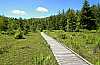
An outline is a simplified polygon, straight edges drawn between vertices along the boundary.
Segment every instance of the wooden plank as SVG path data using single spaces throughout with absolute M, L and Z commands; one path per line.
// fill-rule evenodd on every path
M 49 44 L 52 51 L 59 65 L 93 65 L 86 60 L 73 51 L 71 49 L 67 48 L 60 43 L 56 41 L 56 40 L 42 32 L 41 33 L 41 34 L 43 37 L 47 42 Z

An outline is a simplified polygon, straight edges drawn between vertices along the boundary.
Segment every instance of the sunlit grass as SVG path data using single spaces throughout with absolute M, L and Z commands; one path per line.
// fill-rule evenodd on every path
M 49 47 L 45 41 L 44 40 L 39 33 L 30 33 L 26 35 L 26 39 L 15 39 L 14 36 L 2 35 L 0 33 L 0 65 L 57 65 L 57 63 L 50 49 L 49 48 Z
M 89 61 L 95 65 L 99 65 L 100 63 L 100 34 L 95 32 L 94 33 L 88 32 L 70 32 L 58 31 L 54 31 L 52 32 L 48 32 L 49 35 L 58 40 L 61 42 L 63 42 L 66 46 L 70 48 L 76 52 Z

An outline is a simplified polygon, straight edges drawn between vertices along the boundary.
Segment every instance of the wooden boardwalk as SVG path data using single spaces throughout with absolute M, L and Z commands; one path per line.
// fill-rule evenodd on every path
M 51 49 L 59 65 L 93 65 L 87 61 L 83 58 L 77 54 L 74 53 L 70 50 L 65 47 L 61 44 L 51 37 L 46 35 L 45 33 L 41 32 L 41 34 L 43 37 L 47 42 L 50 46 Z

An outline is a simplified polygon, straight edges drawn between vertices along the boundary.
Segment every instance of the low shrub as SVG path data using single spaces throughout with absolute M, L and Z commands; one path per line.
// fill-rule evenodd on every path
M 23 32 L 24 31 L 17 31 L 15 34 L 15 39 L 25 39 Z
M 62 39 L 66 39 L 66 33 L 65 35 L 64 33 L 60 35 L 61 40 Z
M 80 29 L 79 32 L 89 32 L 89 30 L 85 29 Z

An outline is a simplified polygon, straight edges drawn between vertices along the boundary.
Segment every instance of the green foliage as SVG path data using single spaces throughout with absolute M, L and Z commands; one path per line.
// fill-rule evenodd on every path
M 8 35 L 2 35 L 1 33 L 0 38 L 0 65 L 58 65 L 50 49 L 45 41 L 41 36 L 39 33 L 33 33 L 31 32 L 26 35 L 27 36 L 26 39 L 16 39 L 12 37 L 14 36 Z
M 2 30 L 3 24 L 3 17 L 0 16 L 0 30 Z
M 97 9 L 97 13 L 96 17 L 97 15 L 96 19 L 96 23 L 99 29 L 100 25 L 100 4 L 98 2 Z
M 17 30 L 15 34 L 15 39 L 25 39 L 23 32 L 24 31 L 18 30 Z
M 94 30 L 95 30 L 99 29 L 100 25 L 100 4 L 96 5 L 89 6 L 91 5 L 89 4 L 88 0 L 84 0 L 84 2 L 81 10 L 79 10 L 75 11 L 74 9 L 70 9 L 70 8 L 66 11 L 65 12 L 63 8 L 62 12 L 60 9 L 59 12 L 57 15 L 53 15 L 49 17 L 43 18 L 36 18 L 26 19 L 18 18 L 20 19 L 6 17 L 2 16 L 0 16 L 0 29 L 3 31 L 8 31 L 12 33 L 13 30 L 16 30 L 20 28 L 22 32 L 23 30 L 25 33 L 26 34 L 31 31 L 32 32 L 34 32 L 38 30 L 42 31 L 43 30 L 62 30 L 70 32 L 78 32 L 80 28 L 81 29 Z
M 69 11 L 67 13 L 67 23 L 66 27 L 67 25 L 67 30 L 65 31 L 73 32 L 71 31 L 76 31 L 76 26 L 77 28 L 76 23 L 77 25 L 76 21 L 77 19 L 76 18 L 76 14 L 74 10 L 69 9 Z
M 54 31 L 52 32 L 47 32 L 50 34 L 47 34 L 55 38 L 59 41 L 63 43 L 64 43 L 65 46 L 70 48 L 76 52 L 89 61 L 95 65 L 98 65 L 100 62 L 99 57 L 100 59 L 100 34 L 96 32 L 90 32 L 92 31 L 88 32 L 90 31 L 86 32 L 81 31 L 83 32 L 62 32 L 62 33 L 59 31 Z
M 6 42 L 5 46 L 1 46 L 0 49 L 0 54 L 8 53 L 8 49 L 11 48 L 11 45 L 8 45 Z
M 99 31 L 100 33 L 100 6 L 99 2 L 98 5 L 94 5 L 90 6 L 88 0 L 84 0 L 84 3 L 82 9 L 80 10 L 75 11 L 75 10 L 69 8 L 67 11 L 64 11 L 64 9 L 57 14 L 58 15 L 53 15 L 49 17 L 43 18 L 36 18 L 26 19 L 18 18 L 20 19 L 15 18 L 11 18 L 3 16 L 0 16 L 0 65 L 58 65 L 52 53 L 51 53 L 49 45 L 46 44 L 44 40 L 40 37 L 41 35 L 37 33 L 31 34 L 28 32 L 33 32 L 47 30 L 45 31 L 48 35 L 49 34 L 58 40 L 65 43 L 65 45 L 69 47 L 78 53 L 82 56 L 90 61 L 96 65 L 100 65 L 100 61 L 96 60 L 100 57 L 100 40 L 99 42 L 100 38 Z M 13 37 L 14 34 L 14 39 Z M 49 29 L 49 33 L 48 31 Z
M 88 0 L 84 0 L 83 9 L 82 7 L 81 14 L 81 26 L 84 30 L 85 29 L 91 30 L 96 29 L 96 16 L 95 18 L 96 14 L 96 13 L 95 9 L 96 11 L 95 7 L 97 6 L 92 6 L 91 8 L 88 2 Z
M 89 30 L 85 29 L 79 29 L 79 32 L 91 32 Z

